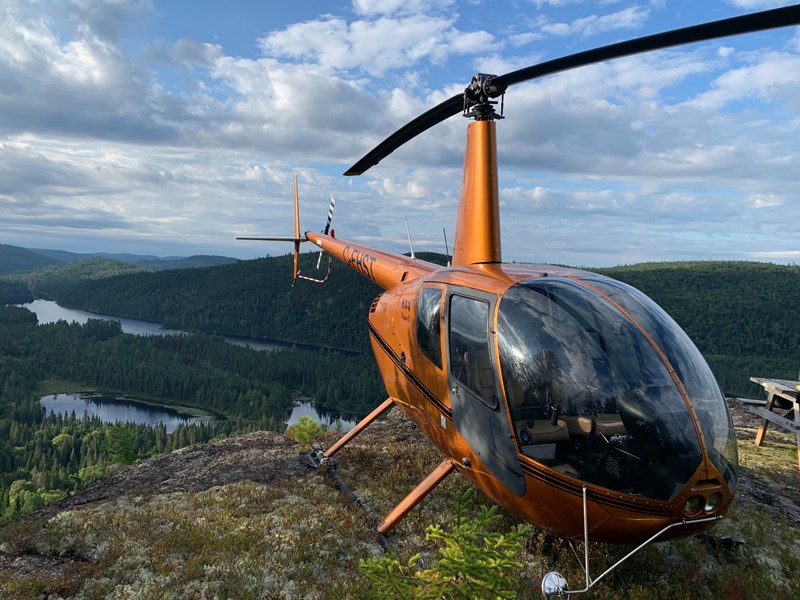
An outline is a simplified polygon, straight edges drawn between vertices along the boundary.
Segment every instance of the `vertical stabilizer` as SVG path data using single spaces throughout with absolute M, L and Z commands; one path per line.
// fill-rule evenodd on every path
M 293 276 L 293 281 L 292 285 L 294 286 L 298 277 L 299 267 L 299 253 L 301 240 L 300 235 L 299 204 L 297 174 L 295 172 L 294 177 L 294 215 L 295 219 L 294 230 L 294 253 Z
M 452 263 L 454 266 L 489 263 L 498 263 L 502 261 L 500 231 L 495 123 L 491 120 L 479 120 L 470 124 L 467 131 L 467 140 Z

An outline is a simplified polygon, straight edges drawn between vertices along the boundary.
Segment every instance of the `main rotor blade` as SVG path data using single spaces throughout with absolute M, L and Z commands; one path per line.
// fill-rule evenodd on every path
M 500 95 L 509 86 L 533 79 L 592 64 L 642 53 L 676 46 L 800 24 L 800 5 L 793 5 L 664 32 L 584 51 L 514 71 L 494 78 L 493 82 Z M 393 133 L 345 172 L 345 176 L 360 175 L 407 142 L 433 126 L 462 111 L 464 107 L 464 94 L 457 94 L 416 118 Z
M 494 79 L 495 85 L 508 87 L 525 81 L 596 63 L 671 47 L 778 28 L 800 23 L 800 5 L 788 6 L 664 32 L 584 51 L 514 71 Z
M 452 116 L 456 115 L 463 110 L 463 93 L 459 93 L 417 117 L 392 134 L 347 170 L 343 175 L 348 176 L 360 175 L 368 169 L 376 164 L 395 150 L 421 133 Z

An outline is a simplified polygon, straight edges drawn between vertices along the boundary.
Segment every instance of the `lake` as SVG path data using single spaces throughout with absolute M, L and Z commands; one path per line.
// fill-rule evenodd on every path
M 171 407 L 139 401 L 129 398 L 120 398 L 98 393 L 78 392 L 52 394 L 40 398 L 40 404 L 46 411 L 47 416 L 57 414 L 68 417 L 74 414 L 78 418 L 82 418 L 85 414 L 91 418 L 97 418 L 106 423 L 130 423 L 154 426 L 164 423 L 167 433 L 173 433 L 181 424 L 188 425 L 218 420 L 216 416 L 193 408 L 194 415 Z M 287 427 L 299 422 L 301 416 L 307 416 L 333 430 L 338 422 L 342 431 L 347 431 L 356 425 L 354 418 L 323 409 L 308 401 L 299 401 L 289 413 L 287 419 Z
M 173 408 L 160 405 L 151 404 L 127 398 L 118 398 L 102 394 L 81 392 L 77 393 L 62 393 L 45 396 L 40 399 L 40 404 L 46 411 L 47 415 L 60 414 L 68 418 L 73 412 L 77 418 L 82 418 L 84 414 L 98 418 L 105 423 L 131 423 L 155 426 L 162 422 L 165 426 L 167 433 L 172 433 L 182 424 L 187 425 L 216 420 L 215 416 L 209 413 L 198 415 L 185 413 Z
M 160 407 L 131 400 L 99 395 L 79 394 L 55 394 L 53 400 L 41 400 L 49 415 L 53 406 L 54 412 L 69 416 L 73 410 L 79 418 L 85 411 L 91 416 L 95 416 L 108 423 L 125 422 L 154 425 L 162 421 L 174 430 L 186 418 L 192 419 L 190 415 L 176 416 L 182 414 L 167 408 L 163 412 Z M 185 335 L 184 331 L 164 329 L 160 323 L 142 320 L 119 317 L 63 307 L 52 301 L 42 299 L 21 306 L 36 314 L 40 324 L 54 323 L 60 320 L 84 324 L 90 319 L 113 320 L 120 322 L 123 333 L 142 336 L 159 335 Z M 287 426 L 298 422 L 301 416 L 308 416 L 332 429 L 339 420 L 343 431 L 351 429 L 357 421 L 306 401 L 298 402 L 288 416 Z M 292 348 L 294 344 L 229 336 L 224 339 L 234 345 L 247 347 L 259 351 L 275 351 Z
M 41 299 L 21 306 L 35 313 L 40 324 L 54 323 L 62 320 L 68 322 L 76 322 L 83 325 L 90 319 L 111 320 L 120 322 L 123 333 L 143 336 L 154 335 L 180 335 L 185 333 L 177 330 L 164 329 L 160 323 L 99 314 L 81 310 L 62 307 L 55 302 Z
M 297 401 L 290 413 L 287 422 L 287 427 L 292 425 L 298 422 L 302 416 L 307 416 L 319 423 L 327 426 L 329 430 L 334 430 L 338 421 L 341 431 L 348 431 L 354 427 L 357 423 L 357 419 L 348 415 L 343 415 L 334 411 L 330 411 L 313 403 L 306 401 Z
M 55 323 L 59 321 L 74 322 L 84 325 L 89 319 L 110 320 L 119 322 L 124 333 L 141 336 L 160 335 L 183 335 L 187 333 L 180 330 L 164 329 L 161 323 L 149 321 L 108 315 L 63 307 L 59 305 L 54 301 L 40 299 L 27 304 L 19 305 L 36 314 L 39 324 Z M 257 350 L 266 350 L 271 351 L 292 348 L 293 344 L 278 341 L 256 340 L 248 338 L 230 336 L 223 339 L 234 345 L 247 347 Z

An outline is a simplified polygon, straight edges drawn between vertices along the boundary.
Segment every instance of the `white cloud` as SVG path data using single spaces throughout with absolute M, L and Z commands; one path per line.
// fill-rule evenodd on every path
M 467 54 L 484 52 L 495 39 L 486 31 L 463 32 L 455 28 L 453 19 L 421 16 L 417 15 L 402 18 L 380 18 L 370 21 L 358 21 L 348 22 L 341 18 L 329 17 L 323 20 L 309 21 L 292 25 L 283 30 L 271 33 L 259 40 L 259 45 L 268 56 L 289 58 L 300 61 L 310 61 L 332 70 L 359 70 L 374 75 L 380 75 L 391 69 L 400 68 L 407 69 L 423 60 L 440 64 L 452 54 Z
M 786 261 L 797 262 L 800 258 L 800 250 L 788 250 L 784 251 L 768 251 L 754 252 L 750 255 L 755 259 L 771 261 L 778 261 L 782 262 Z
M 179 103 L 158 106 L 158 89 L 154 85 L 150 74 L 133 64 L 115 43 L 97 35 L 87 26 L 77 27 L 72 38 L 61 38 L 52 23 L 38 13 L 35 6 L 11 4 L 0 10 L 0 78 L 5 91 L 0 96 L 0 132 L 41 131 L 56 129 L 74 136 L 125 137 L 142 140 L 174 138 L 178 133 L 171 123 L 182 109 Z
M 0 6 L 0 204 L 6 244 L 33 234 L 78 242 L 96 235 L 109 250 L 172 238 L 171 255 L 217 248 L 240 255 L 287 251 L 281 246 L 234 244 L 233 235 L 291 232 L 291 172 L 298 170 L 304 228 L 322 225 L 330 191 L 337 196 L 336 230 L 341 236 L 405 252 L 404 220 L 408 217 L 416 249 L 442 250 L 442 226 L 452 238 L 467 122 L 457 117 L 439 125 L 394 153 L 363 179 L 340 178 L 345 167 L 399 126 L 462 89 L 463 62 L 470 62 L 479 72 L 504 73 L 536 62 L 565 42 L 547 43 L 541 20 L 525 33 L 519 17 L 532 9 L 519 4 L 499 21 L 489 5 L 381 1 L 353 3 L 353 10 L 298 23 L 282 22 L 260 38 L 262 54 L 229 56 L 226 43 L 206 44 L 199 38 L 132 39 L 130 19 L 153 10 L 148 3 L 81 0 L 80 4 L 7 2 Z M 781 235 L 786 223 L 800 220 L 795 173 L 800 172 L 797 33 L 791 44 L 777 45 L 792 35 L 787 31 L 771 50 L 754 51 L 736 41 L 672 50 L 596 65 L 513 87 L 505 98 L 506 119 L 497 123 L 505 258 L 597 265 L 686 256 L 748 257 L 759 251 L 794 252 Z M 587 14 L 609 2 L 541 1 L 563 18 L 563 32 L 578 36 L 639 27 L 656 15 L 653 3 L 631 6 L 604 16 Z
M 535 5 L 540 8 L 548 5 L 556 7 L 563 7 L 572 4 L 576 4 L 581 3 L 587 0 L 532 0 Z
M 786 198 L 785 198 L 773 193 L 757 193 L 752 195 L 751 201 L 754 207 L 758 209 L 767 208 L 784 205 L 786 202 Z
M 688 104 L 711 110 L 718 110 L 735 101 L 750 98 L 758 98 L 769 101 L 781 100 L 798 105 L 796 101 L 800 92 L 800 56 L 775 53 L 765 53 L 758 56 L 753 64 L 743 67 L 732 69 L 720 76 L 713 82 L 711 90 L 703 93 L 690 100 Z
M 544 37 L 540 32 L 526 32 L 524 33 L 508 35 L 508 41 L 512 47 L 521 47 L 536 41 L 542 40 Z
M 152 14 L 155 9 L 152 0 L 70 0 L 64 4 L 54 6 L 54 12 L 61 17 L 63 22 L 68 23 L 76 30 L 84 33 L 89 32 L 100 39 L 112 42 L 118 41 L 122 35 L 135 27 L 139 18 Z
M 642 26 L 650 16 L 650 10 L 637 6 L 633 6 L 605 15 L 591 15 L 573 20 L 571 23 L 543 23 L 539 29 L 546 34 L 556 36 L 579 35 L 585 37 L 593 36 L 602 33 L 623 29 L 636 29 Z
M 408 14 L 428 13 L 445 9 L 450 8 L 455 4 L 455 0 L 353 0 L 353 8 L 356 13 L 367 16 L 379 15 Z
M 726 0 L 727 3 L 735 7 L 751 10 L 760 10 L 779 7 L 791 4 L 793 2 L 786 0 Z

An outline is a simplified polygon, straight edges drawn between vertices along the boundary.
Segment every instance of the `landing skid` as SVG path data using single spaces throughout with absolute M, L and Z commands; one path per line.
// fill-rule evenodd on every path
M 368 511 L 362 500 L 351 490 L 340 476 L 335 468 L 339 461 L 335 458 L 330 458 L 326 457 L 322 447 L 317 444 L 313 444 L 311 452 L 305 453 L 301 453 L 301 460 L 307 465 L 315 469 L 325 465 L 326 470 L 337 486 L 352 502 L 360 507 L 368 514 Z
M 301 453 L 301 458 L 305 464 L 315 469 L 324 466 L 340 490 L 352 501 L 359 506 L 368 514 L 368 510 L 362 501 L 341 478 L 336 469 L 338 461 L 335 456 L 340 450 L 380 416 L 394 405 L 394 398 L 389 398 L 384 402 L 327 450 L 316 444 L 312 445 L 312 451 L 305 453 Z M 410 493 L 397 505 L 375 529 L 379 538 L 379 542 L 385 550 L 388 546 L 388 540 L 387 535 L 399 522 L 455 469 L 455 463 L 446 458 Z
M 714 516 L 691 520 L 684 519 L 679 522 L 668 525 L 638 546 L 595 578 L 591 577 L 589 567 L 589 550 L 587 506 L 587 489 L 584 485 L 583 490 L 584 547 L 584 557 L 581 565 L 585 574 L 585 587 L 581 589 L 570 590 L 566 580 L 560 573 L 553 571 L 546 574 L 542 581 L 541 587 L 543 596 L 548 600 L 564 595 L 580 594 L 587 592 L 602 579 L 625 561 L 656 540 L 665 533 L 674 528 L 688 525 L 721 520 L 721 516 Z M 571 540 L 570 546 L 578 559 L 580 561 Z

